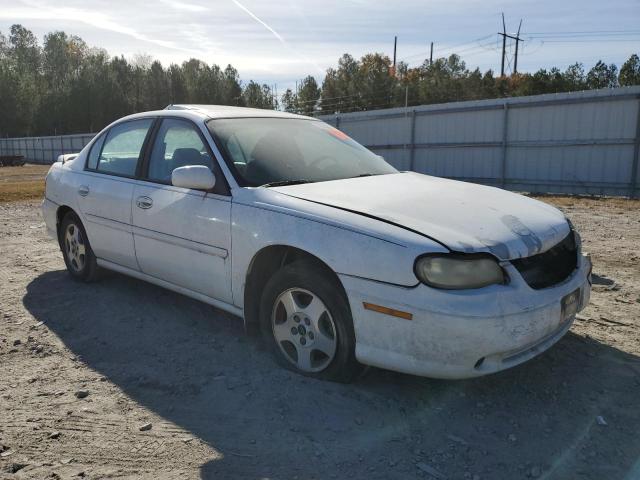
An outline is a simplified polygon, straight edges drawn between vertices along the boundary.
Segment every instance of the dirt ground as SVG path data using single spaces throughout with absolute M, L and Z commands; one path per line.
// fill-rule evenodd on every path
M 107 274 L 101 282 L 87 285 L 70 280 L 55 242 L 47 238 L 37 201 L 0 203 L 0 478 L 145 478 L 408 479 L 640 479 L 640 201 L 543 198 L 562 207 L 583 234 L 585 249 L 593 254 L 595 277 L 591 305 L 579 316 L 570 333 L 548 352 L 523 365 L 492 376 L 464 381 L 439 381 L 372 369 L 357 384 L 343 385 L 310 380 L 277 367 L 257 337 L 244 336 L 241 321 L 211 307 L 163 289 L 117 274 Z

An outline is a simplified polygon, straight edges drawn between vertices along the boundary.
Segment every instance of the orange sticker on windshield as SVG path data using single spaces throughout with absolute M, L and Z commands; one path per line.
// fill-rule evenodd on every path
M 343 132 L 337 129 L 333 128 L 332 128 L 328 130 L 328 133 L 341 140 L 348 140 L 351 138 Z

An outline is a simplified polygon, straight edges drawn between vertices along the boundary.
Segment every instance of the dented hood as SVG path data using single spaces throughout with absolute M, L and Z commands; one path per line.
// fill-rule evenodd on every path
M 394 224 L 438 241 L 453 251 L 464 252 L 488 252 L 503 260 L 527 257 L 547 250 L 565 237 L 571 231 L 564 215 L 557 209 L 539 201 L 500 189 L 465 182 L 449 180 L 410 172 L 279 187 L 273 189 L 285 195 L 338 208 L 361 214 Z

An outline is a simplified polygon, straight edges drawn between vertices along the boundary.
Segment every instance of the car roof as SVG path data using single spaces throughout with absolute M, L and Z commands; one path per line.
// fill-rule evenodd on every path
M 220 105 L 180 104 L 172 104 L 161 110 L 141 112 L 129 115 L 119 119 L 106 128 L 110 128 L 118 122 L 153 117 L 171 116 L 173 117 L 177 116 L 194 120 L 206 121 L 210 119 L 235 118 L 286 118 L 306 120 L 321 121 L 312 117 L 305 116 L 274 110 L 261 109 Z
M 173 104 L 162 110 L 148 111 L 131 114 L 121 118 L 108 125 L 104 130 L 107 130 L 122 122 L 154 117 L 180 117 L 191 120 L 196 122 L 207 121 L 211 119 L 236 118 L 273 118 L 296 119 L 321 122 L 321 120 L 311 117 L 273 110 L 229 106 L 223 105 Z
M 266 117 L 289 118 L 310 119 L 310 117 L 274 110 L 218 105 L 186 104 L 173 104 L 166 107 L 164 111 L 188 111 L 201 114 L 203 117 L 212 118 L 245 118 Z

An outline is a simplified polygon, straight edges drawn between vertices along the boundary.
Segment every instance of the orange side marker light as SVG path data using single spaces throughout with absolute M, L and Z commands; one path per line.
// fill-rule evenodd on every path
M 363 307 L 367 310 L 369 310 L 388 315 L 400 318 L 407 320 L 412 320 L 413 316 L 411 313 L 398 310 L 366 302 L 363 302 Z

